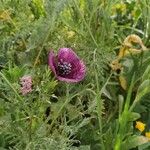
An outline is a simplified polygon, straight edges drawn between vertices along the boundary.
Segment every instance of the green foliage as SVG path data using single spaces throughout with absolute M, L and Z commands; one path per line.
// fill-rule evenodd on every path
M 150 46 L 149 36 L 150 24 L 150 2 L 147 0 L 140 1 L 132 0 L 125 0 L 121 1 L 115 0 L 50 0 L 0 0 L 0 32 L 1 36 L 0 41 L 0 149 L 7 150 L 39 150 L 112 150 L 128 150 L 130 149 L 149 150 L 149 139 L 145 136 L 145 132 L 148 132 L 150 123 L 149 119 L 150 115 L 149 107 L 150 107 L 149 95 L 150 85 L 150 54 L 149 50 L 136 55 L 129 55 L 120 60 L 124 70 L 119 74 L 110 70 L 109 63 L 113 60 L 121 45 L 124 38 L 130 34 L 136 34 L 140 36 L 147 47 Z M 62 82 L 56 81 L 47 64 L 48 53 L 51 48 L 55 51 L 62 47 L 70 47 L 74 49 L 85 62 L 87 67 L 86 77 L 82 82 L 75 84 L 67 85 Z M 20 78 L 26 75 L 32 76 L 32 92 L 22 96 Z M 146 123 L 146 128 L 144 132 L 140 133 L 136 130 L 134 125 L 136 120 L 141 120 Z M 118 80 L 118 75 L 123 75 L 127 82 L 128 92 L 122 89 Z
M 142 136 L 132 136 L 128 138 L 128 141 L 124 142 L 122 146 L 123 146 L 125 150 L 128 150 L 136 147 L 143 144 L 148 143 L 148 139 L 146 137 Z

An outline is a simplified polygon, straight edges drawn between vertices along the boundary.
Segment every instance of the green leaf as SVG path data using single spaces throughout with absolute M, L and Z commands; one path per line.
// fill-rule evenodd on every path
M 25 67 L 19 67 L 15 65 L 16 66 L 9 66 L 9 69 L 7 70 L 2 70 L 3 73 L 11 83 L 13 83 L 18 82 L 20 77 L 22 77 L 25 73 L 26 72 Z
M 130 136 L 125 142 L 123 142 L 122 146 L 124 149 L 125 150 L 129 150 L 136 147 L 149 142 L 149 139 L 143 136 L 132 135 L 134 136 Z
M 90 146 L 88 145 L 82 145 L 84 146 L 80 146 L 79 150 L 90 150 Z
M 71 147 L 70 150 L 90 150 L 90 145 L 83 145 L 78 148 L 76 147 Z
M 143 144 L 138 147 L 138 150 L 149 150 L 150 148 L 150 142 L 148 143 Z
M 140 118 L 142 116 L 140 114 L 135 112 L 131 112 L 129 115 L 129 121 L 134 121 Z
M 118 96 L 119 104 L 119 115 L 121 115 L 123 108 L 124 101 L 124 97 L 121 95 Z
M 150 64 L 146 69 L 142 77 L 142 81 L 149 79 L 150 79 Z
M 139 87 L 137 93 L 136 97 L 136 101 L 138 101 L 146 94 L 150 92 L 150 80 L 148 80 L 150 79 L 146 80 L 143 82 L 142 83 Z
M 3 134 L 0 134 L 0 150 L 1 150 L 2 147 L 4 147 L 5 143 Z
M 113 145 L 113 141 L 114 137 L 113 134 L 113 130 L 110 126 L 104 135 L 105 142 L 105 146 L 106 150 L 109 150 L 110 149 L 110 145 Z

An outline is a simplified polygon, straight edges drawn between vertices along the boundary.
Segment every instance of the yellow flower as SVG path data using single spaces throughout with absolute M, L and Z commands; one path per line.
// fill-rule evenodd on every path
M 116 4 L 116 9 L 119 9 L 123 12 L 127 11 L 126 10 L 126 4 L 122 3 L 118 4 L 120 3 Z
M 137 128 L 140 132 L 141 130 L 141 132 L 145 130 L 145 124 L 139 121 L 136 121 L 136 125 L 135 128 Z
M 150 141 L 150 132 L 146 132 L 145 135 Z
M 118 3 L 112 6 L 112 14 L 115 15 L 117 10 L 120 10 L 122 14 L 125 14 L 126 12 L 126 4 L 122 3 Z

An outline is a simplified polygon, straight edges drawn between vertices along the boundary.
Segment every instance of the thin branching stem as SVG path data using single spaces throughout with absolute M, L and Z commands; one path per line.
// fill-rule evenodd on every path
M 93 41 L 96 47 L 98 47 L 98 45 L 92 33 L 90 28 L 83 15 L 76 1 L 77 0 L 73 0 L 74 3 L 80 15 L 82 20 L 83 20 L 83 22 L 85 25 L 91 37 L 91 38 Z
M 97 110 L 98 118 L 99 126 L 100 138 L 100 142 L 102 150 L 104 150 L 105 147 L 104 146 L 103 138 L 102 137 L 103 133 L 102 128 L 102 108 L 103 104 L 100 93 L 99 82 L 98 76 L 97 65 L 96 65 L 95 69 L 95 73 L 96 87 L 96 98 Z M 96 49 L 94 52 L 94 61 L 96 61 L 96 55 L 95 57 L 96 53 Z
M 2 72 L 0 72 L 0 75 L 4 80 L 10 87 L 15 94 L 18 98 L 18 99 L 22 101 L 22 97 L 21 97 L 13 86 Z
M 39 59 L 44 47 L 44 45 L 48 38 L 51 32 L 51 25 L 48 30 L 47 35 L 45 37 L 41 47 L 38 53 L 38 55 L 37 55 L 33 65 L 33 67 L 35 67 Z

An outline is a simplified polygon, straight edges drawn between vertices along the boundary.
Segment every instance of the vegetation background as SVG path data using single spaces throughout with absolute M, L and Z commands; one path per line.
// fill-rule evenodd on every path
M 121 62 L 124 67 L 124 72 L 113 71 L 110 66 L 111 63 L 117 56 L 125 38 L 129 35 L 134 34 L 138 35 L 142 40 L 145 46 L 149 49 L 150 43 L 150 0 L 0 0 L 0 93 L 0 149 L 3 150 L 112 150 L 127 150 L 131 149 L 146 150 L 150 150 L 150 145 L 149 138 L 145 136 L 145 132 L 149 133 L 150 127 L 150 93 L 149 95 L 150 87 L 150 52 L 148 51 L 135 55 L 128 55 L 123 58 Z M 56 80 L 50 70 L 47 63 L 49 50 L 53 49 L 56 53 L 60 47 L 71 47 L 80 57 L 85 62 L 87 69 L 86 77 L 82 82 L 75 84 L 68 84 Z M 25 75 L 32 75 L 33 83 L 33 91 L 24 96 L 20 93 L 20 78 Z M 144 131 L 140 132 L 135 126 L 137 119 L 147 125 Z M 136 49 L 140 48 L 139 42 L 132 46 Z M 123 89 L 124 82 L 127 82 L 127 89 Z M 123 79 L 119 81 L 120 74 L 123 74 Z M 66 99 L 69 99 L 69 103 L 65 103 Z

